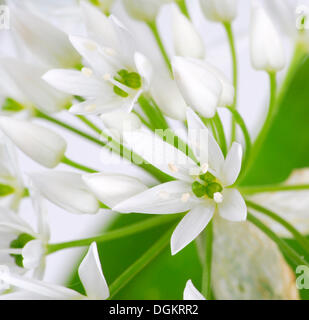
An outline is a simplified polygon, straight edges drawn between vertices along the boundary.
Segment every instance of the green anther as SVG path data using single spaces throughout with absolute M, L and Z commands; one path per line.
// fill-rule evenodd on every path
M 195 195 L 199 198 L 200 198 L 207 194 L 207 191 L 206 186 L 203 185 L 197 181 L 195 181 L 192 185 L 192 190 Z
M 22 234 L 20 234 L 17 239 L 13 240 L 10 244 L 10 248 L 15 249 L 22 249 L 29 241 L 34 240 L 34 236 L 33 238 L 31 235 L 24 233 Z M 15 259 L 16 266 L 23 267 L 23 259 L 21 255 L 13 254 L 10 255 Z
M 0 185 L 0 197 L 4 197 L 9 195 L 13 193 L 14 193 L 15 189 L 9 185 L 1 184 Z
M 125 98 L 129 96 L 129 94 L 123 90 L 116 86 L 114 86 L 113 89 L 114 93 L 117 94 L 117 95 Z
M 216 180 L 215 176 L 213 175 L 209 172 L 205 173 L 207 174 L 200 175 L 200 179 L 208 183 L 212 183 L 213 182 Z
M 20 104 L 20 103 L 15 100 L 11 98 L 6 98 L 2 106 L 2 109 L 3 111 L 16 112 L 22 111 L 24 108 L 24 106 Z
M 210 183 L 206 188 L 206 192 L 209 198 L 213 198 L 215 193 L 220 192 L 224 189 L 223 188 L 220 184 L 216 183 Z
M 141 77 L 138 73 L 134 72 L 128 72 L 127 70 L 123 69 L 119 71 L 116 73 L 120 76 L 118 77 L 114 77 L 114 79 L 118 81 L 128 87 L 134 89 L 139 89 L 142 85 L 142 81 Z

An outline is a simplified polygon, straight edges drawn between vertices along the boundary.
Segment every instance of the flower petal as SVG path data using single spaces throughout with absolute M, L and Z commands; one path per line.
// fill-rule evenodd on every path
M 185 216 L 180 222 L 175 229 L 171 238 L 171 247 L 172 255 L 176 254 L 194 240 L 205 228 L 212 218 L 215 210 L 215 206 L 211 200 L 207 204 L 204 200 L 203 203 L 196 206 L 188 213 Z
M 236 189 L 224 189 L 222 193 L 223 197 L 223 202 L 219 204 L 218 205 L 218 210 L 221 217 L 230 221 L 235 222 L 245 221 L 247 217 L 247 207 L 245 202 L 242 196 L 238 190 Z
M 135 178 L 128 176 L 119 174 L 99 173 L 97 174 L 84 175 L 83 179 L 85 183 L 88 187 L 96 196 L 102 202 L 110 207 L 116 206 L 119 203 L 137 194 L 146 190 L 147 188 L 141 181 Z
M 294 272 L 290 268 L 275 243 L 271 240 L 261 231 L 249 222 L 237 223 L 230 222 L 217 216 L 213 220 L 214 225 L 213 252 L 212 285 L 216 298 L 220 300 L 282 300 L 298 299 L 298 291 L 297 291 Z
M 229 186 L 235 183 L 236 179 L 237 179 L 241 169 L 242 159 L 242 146 L 238 143 L 234 142 L 229 152 L 228 153 L 223 166 L 222 169 L 220 179 L 222 183 L 226 186 Z
M 179 181 L 172 181 L 157 186 L 140 193 L 124 201 L 113 207 L 113 210 L 123 213 L 129 213 L 134 212 L 138 213 L 161 214 L 170 214 L 184 212 L 191 209 L 198 201 L 192 194 L 191 185 L 187 183 Z M 186 195 L 184 200 L 183 195 Z
M 152 132 L 141 129 L 137 131 L 124 133 L 124 139 L 130 148 L 148 162 L 167 174 L 181 180 L 192 182 L 192 179 L 189 175 L 189 169 L 196 167 L 195 163 L 181 151 L 163 140 Z
M 99 257 L 96 244 L 97 243 L 93 242 L 90 247 L 87 254 L 80 265 L 78 271 L 79 276 L 87 294 L 87 297 L 91 299 L 102 300 L 106 300 L 109 296 L 109 289 L 103 274 Z
M 44 256 L 44 249 L 43 244 L 41 240 L 32 240 L 27 243 L 22 250 L 23 264 L 23 266 L 27 269 L 34 269 L 39 267 Z
M 38 173 L 33 173 L 29 175 L 34 185 L 45 198 L 68 211 L 73 213 L 88 214 L 93 214 L 97 213 L 99 209 L 99 205 L 97 200 L 93 194 L 89 192 L 79 173 L 60 171 L 48 171 L 50 172 Z
M 188 280 L 186 284 L 186 286 L 184 290 L 183 296 L 183 300 L 206 300 L 204 296 L 196 289 L 191 280 Z
M 152 78 L 153 72 L 152 66 L 149 60 L 142 54 L 138 52 L 137 51 L 134 55 L 135 64 L 138 72 L 146 82 L 146 85 L 149 86 L 151 82 Z

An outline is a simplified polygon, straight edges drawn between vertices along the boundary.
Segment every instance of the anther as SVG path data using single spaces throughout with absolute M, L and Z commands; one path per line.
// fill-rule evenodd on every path
M 222 193 L 218 192 L 217 192 L 213 194 L 215 195 L 214 196 L 213 198 L 216 203 L 222 203 L 223 201 L 223 197 Z
M 191 196 L 190 193 L 184 193 L 183 195 L 182 193 L 181 200 L 184 204 L 185 203 L 188 202 Z
M 93 73 L 92 69 L 85 67 L 83 68 L 82 68 L 81 72 L 88 77 L 90 77 Z
M 171 172 L 175 173 L 178 172 L 178 168 L 174 165 L 176 164 L 170 163 L 168 164 L 168 168 L 169 168 Z

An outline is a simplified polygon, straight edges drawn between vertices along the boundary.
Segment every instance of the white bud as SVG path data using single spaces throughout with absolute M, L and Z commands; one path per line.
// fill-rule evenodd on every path
M 35 173 L 30 174 L 30 179 L 35 187 L 41 194 L 45 198 L 57 205 L 72 213 L 89 214 L 94 214 L 98 212 L 99 208 L 99 203 L 95 197 L 88 189 L 81 177 L 81 174 L 72 172 L 56 171 L 49 171 L 45 172 Z
M 173 6 L 173 35 L 174 47 L 176 55 L 186 57 L 190 57 L 199 59 L 203 59 L 205 55 L 204 45 L 202 40 L 191 21 L 180 11 L 178 7 Z
M 22 250 L 23 264 L 24 268 L 29 269 L 33 269 L 38 268 L 41 264 L 44 257 L 45 251 L 44 246 L 41 240 L 32 240 L 27 243 Z
M 159 12 L 161 6 L 165 4 L 174 1 L 172 0 L 124 0 L 124 2 L 126 9 L 131 16 L 135 19 L 147 22 L 154 22 Z
M 198 112 L 203 116 L 207 118 L 211 118 L 215 115 L 217 107 L 221 107 L 233 104 L 234 92 L 234 88 L 222 72 L 205 62 L 195 59 L 190 58 L 174 57 L 172 63 L 176 82 L 187 104 Z
M 262 7 L 256 2 L 254 2 L 252 8 L 250 32 L 250 43 L 251 59 L 253 67 L 258 70 L 262 70 L 270 72 L 278 71 L 285 67 L 285 58 L 283 45 L 280 36 L 271 20 L 266 13 Z
M 55 168 L 62 160 L 67 147 L 65 140 L 59 135 L 49 129 L 28 121 L 7 117 L 0 117 L 0 128 L 6 136 L 8 136 L 15 145 L 27 155 L 35 161 L 48 168 Z
M 237 1 L 235 0 L 200 0 L 200 3 L 203 11 L 207 19 L 212 20 L 210 21 L 225 22 L 230 22 L 234 20 L 237 14 Z

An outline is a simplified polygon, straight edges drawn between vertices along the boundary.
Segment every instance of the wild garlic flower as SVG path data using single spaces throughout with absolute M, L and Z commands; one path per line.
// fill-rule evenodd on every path
M 0 300 L 10 300 L 14 299 L 33 300 L 33 299 L 40 300 L 83 300 L 87 299 L 94 300 L 106 300 L 109 296 L 109 290 L 102 271 L 96 243 L 92 243 L 85 257 L 79 266 L 78 273 L 82 283 L 86 292 L 86 296 L 83 295 L 75 291 L 62 286 L 52 284 L 39 280 L 26 278 L 13 273 L 5 274 L 0 274 L 0 280 L 10 285 L 17 287 L 21 291 L 5 294 L 0 296 Z
M 6 117 L 2 116 L 0 119 L 0 128 L 5 135 L 22 151 L 32 159 L 42 165 L 48 168 L 55 168 L 62 160 L 66 150 L 66 141 L 59 135 L 53 131 L 47 128 L 25 120 L 16 119 L 11 117 Z
M 280 36 L 275 27 L 272 21 L 265 11 L 260 5 L 257 1 L 254 1 L 252 7 L 252 13 L 250 31 L 250 47 L 251 59 L 253 67 L 258 70 L 263 70 L 269 72 L 275 72 L 279 71 L 284 68 L 285 64 L 285 57 L 283 45 Z
M 207 118 L 212 118 L 215 114 L 217 110 L 217 107 L 222 107 L 232 105 L 234 97 L 234 87 L 222 72 L 208 63 L 197 59 L 178 57 L 174 57 L 172 61 L 175 79 L 176 82 L 188 106 Z
M 233 21 L 236 17 L 237 13 L 237 0 L 200 0 L 201 7 L 207 19 L 218 22 L 229 22 Z
M 145 186 L 135 180 L 130 179 L 129 183 L 125 183 L 126 177 L 119 176 L 89 175 L 86 182 L 88 186 L 102 202 L 108 199 L 108 194 L 103 185 L 113 185 L 117 187 L 116 180 L 121 188 L 122 196 L 125 195 L 126 200 L 120 201 L 119 191 L 115 192 L 116 196 L 111 204 L 114 211 L 124 213 L 172 214 L 189 211 L 176 228 L 171 239 L 171 246 L 172 254 L 176 254 L 197 237 L 205 228 L 216 212 L 225 219 L 232 221 L 246 221 L 247 210 L 246 205 L 239 191 L 231 187 L 235 182 L 241 169 L 242 151 L 240 144 L 234 143 L 225 160 L 219 146 L 193 111 L 189 109 L 188 114 L 189 138 L 191 132 L 191 139 L 188 146 L 195 152 L 199 165 L 179 150 L 148 131 L 127 132 L 124 136 L 126 141 L 133 151 L 140 155 L 147 161 L 176 180 L 158 185 L 144 191 Z M 111 188 L 111 195 L 116 188 Z M 196 137 L 196 133 L 200 134 L 200 137 Z M 134 194 L 130 198 L 128 193 Z M 134 189 L 133 185 L 140 186 Z M 93 183 L 89 183 L 92 179 Z
M 206 300 L 204 296 L 199 292 L 193 284 L 191 280 L 188 280 L 185 287 L 183 295 L 183 300 Z
M 71 106 L 70 112 L 77 114 L 99 114 L 120 111 L 130 112 L 142 92 L 148 89 L 151 80 L 152 68 L 150 63 L 145 56 L 140 53 L 135 51 L 134 42 L 130 34 L 127 30 L 117 19 L 112 16 L 108 18 L 96 9 L 88 4 L 83 3 L 83 10 L 89 37 L 71 36 L 69 37 L 72 44 L 84 59 L 87 66 L 82 68 L 81 71 L 76 70 L 56 69 L 48 71 L 43 77 L 49 84 L 61 91 L 74 95 L 82 97 L 85 101 Z

